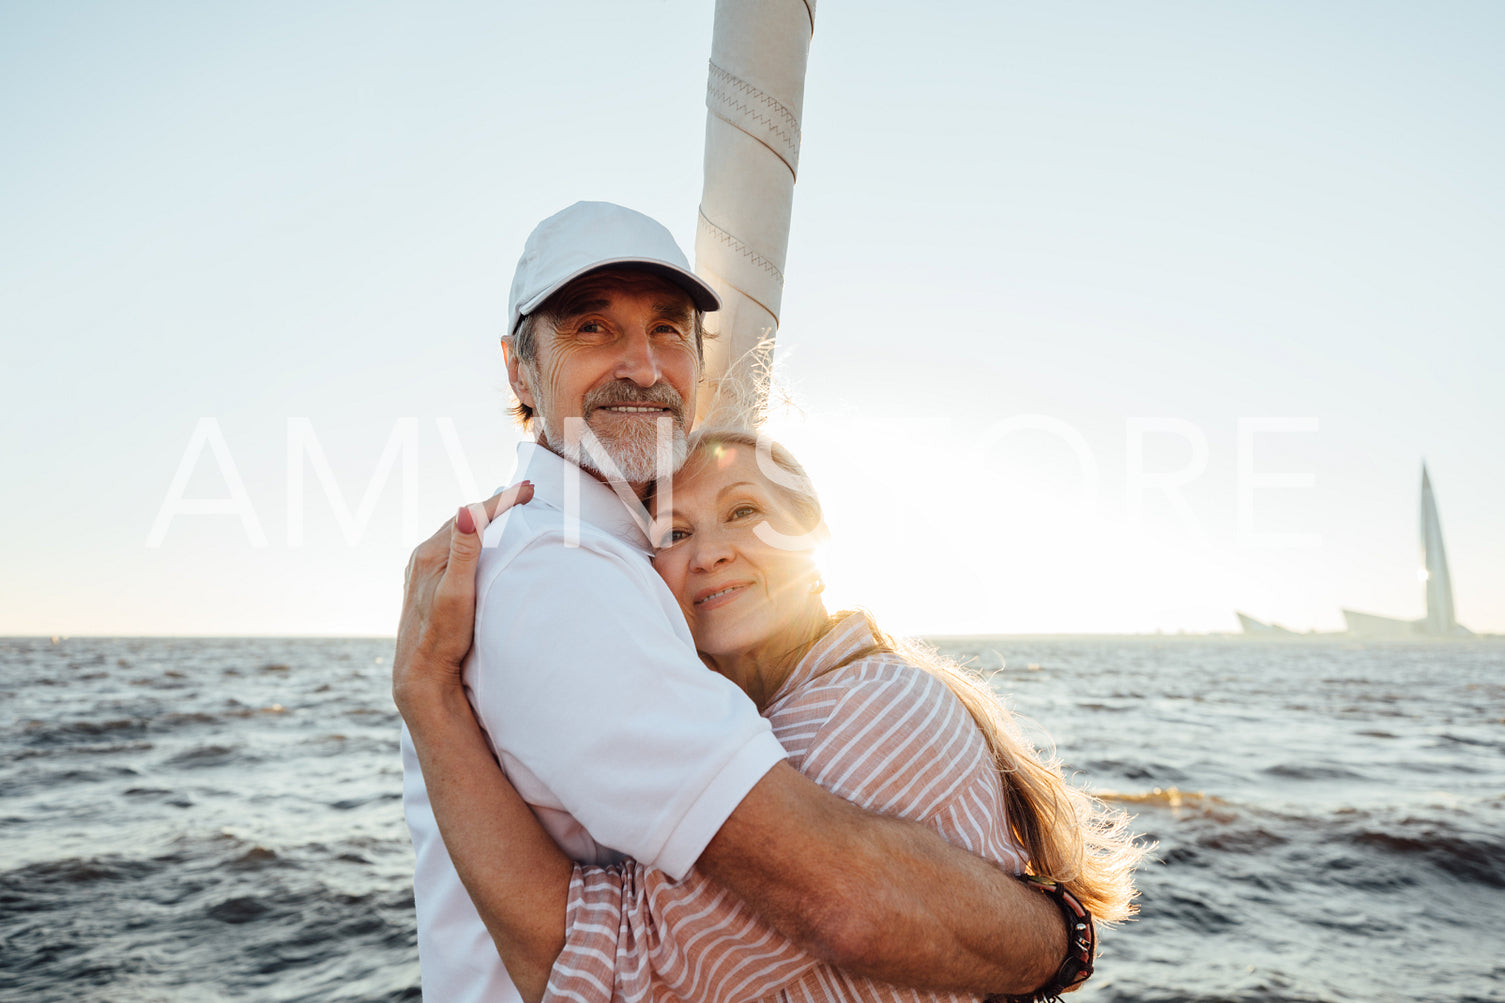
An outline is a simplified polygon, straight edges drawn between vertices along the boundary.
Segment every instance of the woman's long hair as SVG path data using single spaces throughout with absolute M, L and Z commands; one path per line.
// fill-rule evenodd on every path
M 1059 758 L 1044 755 L 1025 740 L 1013 716 L 980 676 L 916 642 L 891 636 L 882 630 L 869 612 L 861 610 L 874 638 L 872 644 L 846 658 L 836 667 L 879 654 L 890 654 L 935 676 L 958 698 L 984 736 L 1001 782 L 1010 833 L 1028 854 L 1028 872 L 1062 882 L 1101 922 L 1117 922 L 1135 914 L 1133 870 L 1149 847 L 1137 844 L 1128 829 L 1129 815 L 1066 781 Z M 764 474 L 785 495 L 806 525 L 824 532 L 821 505 L 807 474 L 789 452 L 780 445 L 745 429 L 715 429 L 698 432 L 690 442 L 690 456 L 717 446 L 746 446 L 769 458 L 779 471 Z M 789 656 L 795 665 L 819 638 Z M 845 611 L 830 617 L 827 630 L 852 613 Z
M 1133 870 L 1148 848 L 1137 844 L 1128 829 L 1129 816 L 1067 781 L 1058 757 L 1046 756 L 1025 740 L 1014 717 L 979 675 L 938 654 L 933 648 L 883 632 L 869 611 L 859 610 L 873 634 L 875 643 L 844 660 L 842 664 L 887 652 L 939 679 L 959 699 L 983 734 L 1000 778 L 1009 829 L 1028 856 L 1027 871 L 1064 883 L 1098 920 L 1111 923 L 1131 917 L 1136 912 Z M 850 611 L 835 615 L 833 622 L 850 615 Z

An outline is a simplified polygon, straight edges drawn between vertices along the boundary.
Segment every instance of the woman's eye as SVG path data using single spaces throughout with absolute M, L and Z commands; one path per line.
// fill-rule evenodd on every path
M 664 540 L 664 545 L 667 546 L 680 542 L 690 536 L 689 531 L 681 529 L 673 529 L 667 535 Z
M 740 519 L 745 518 L 759 514 L 758 510 L 755 506 L 748 504 L 744 504 L 736 507 L 732 510 L 731 515 L 732 519 Z

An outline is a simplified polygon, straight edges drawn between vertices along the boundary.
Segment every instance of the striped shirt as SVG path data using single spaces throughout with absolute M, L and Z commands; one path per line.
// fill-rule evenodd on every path
M 864 617 L 855 614 L 838 624 L 801 660 L 764 712 L 794 766 L 826 789 L 864 808 L 925 823 L 948 841 L 1021 873 L 1025 857 L 1008 832 L 1000 783 L 983 736 L 961 703 L 939 679 L 887 652 L 829 669 L 873 642 Z M 967 998 L 912 990 L 850 975 L 820 962 L 771 929 L 737 898 L 693 869 L 680 881 L 631 860 L 611 867 L 576 865 L 570 886 L 566 943 L 553 968 L 545 1001 L 678 1000 L 717 1003 L 768 998 L 791 1001 L 935 1001 Z

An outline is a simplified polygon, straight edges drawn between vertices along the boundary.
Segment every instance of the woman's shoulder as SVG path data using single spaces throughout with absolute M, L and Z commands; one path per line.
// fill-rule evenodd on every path
M 860 691 L 874 697 L 883 697 L 900 702 L 933 701 L 952 701 L 956 699 L 944 682 L 926 668 L 894 652 L 875 652 L 820 673 L 810 680 L 805 688 L 812 693 L 823 691 L 845 693 Z
M 825 739 L 841 744 L 844 736 L 865 746 L 880 742 L 904 744 L 912 755 L 944 753 L 952 762 L 969 760 L 983 749 L 983 739 L 965 706 L 948 685 L 926 668 L 892 652 L 878 652 L 835 667 L 815 677 L 791 695 L 783 711 L 820 720 Z
M 984 740 L 969 713 L 947 686 L 924 668 L 893 655 L 879 653 L 838 667 L 809 682 L 785 710 L 777 731 L 795 766 L 818 783 L 864 807 L 922 820 L 942 812 L 958 800 L 986 796 L 997 783 Z
M 949 692 L 947 685 L 931 667 L 922 648 L 911 650 L 880 633 L 871 616 L 860 611 L 838 614 L 831 629 L 810 649 L 791 673 L 785 693 L 843 690 L 858 687 L 891 693 L 938 698 Z

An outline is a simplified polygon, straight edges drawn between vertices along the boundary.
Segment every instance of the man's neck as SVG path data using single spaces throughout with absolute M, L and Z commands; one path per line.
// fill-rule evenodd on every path
M 566 462 L 574 465 L 588 475 L 609 487 L 620 497 L 628 493 L 641 503 L 652 481 L 634 482 L 611 479 L 598 471 L 569 457 L 550 443 L 544 432 L 540 429 L 535 440 L 536 444 L 558 456 Z

